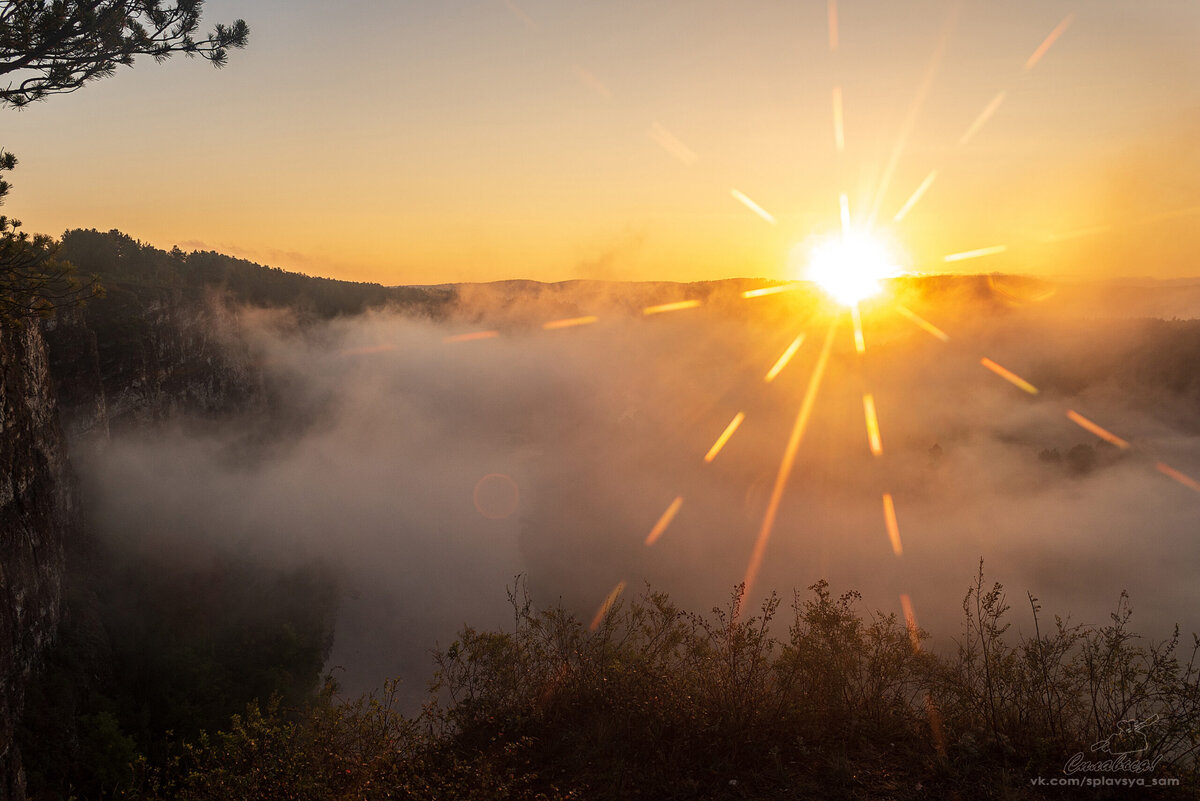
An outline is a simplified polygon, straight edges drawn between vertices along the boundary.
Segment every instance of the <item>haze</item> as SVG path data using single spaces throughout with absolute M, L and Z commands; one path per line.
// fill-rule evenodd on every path
M 1200 475 L 1195 389 L 1176 380 L 1195 357 L 1195 323 L 1074 314 L 1080 302 L 1093 310 L 1130 296 L 1128 287 L 1064 288 L 1050 298 L 1019 283 L 993 295 L 982 280 L 948 285 L 895 286 L 884 301 L 864 306 L 865 356 L 856 353 L 848 315 L 804 291 L 744 300 L 738 284 L 686 289 L 704 305 L 649 317 L 637 311 L 644 303 L 676 299 L 651 286 L 480 287 L 466 293 L 449 320 L 438 324 L 386 311 L 300 328 L 286 313 L 244 312 L 233 336 L 262 365 L 277 400 L 269 422 L 257 412 L 214 426 L 181 421 L 166 431 L 117 431 L 107 448 L 79 456 L 87 503 L 103 538 L 161 559 L 189 561 L 228 551 L 284 567 L 314 559 L 338 566 L 344 593 L 332 659 L 355 690 L 401 675 L 415 699 L 429 675 L 428 649 L 450 640 L 463 621 L 482 627 L 505 622 L 503 588 L 522 572 L 539 602 L 562 602 L 586 622 L 618 581 L 634 592 L 648 583 L 689 607 L 710 607 L 745 577 L 797 409 L 810 383 L 830 318 L 836 322 L 830 360 L 754 586 L 752 603 L 828 578 L 836 589 L 860 588 L 869 606 L 900 614 L 903 594 L 944 646 L 957 631 L 955 609 L 981 558 L 1016 600 L 1033 591 L 1051 611 L 1101 623 L 1122 589 L 1130 590 L 1144 630 L 1164 633 L 1174 621 L 1196 629 L 1195 526 L 1200 494 L 1155 467 L 1164 462 L 1190 476 Z M 1133 313 L 1200 311 L 1195 290 L 1145 292 Z M 981 353 L 1019 372 L 1042 390 L 1033 397 L 980 366 Z M 1066 418 L 1068 409 L 1106 425 L 1134 444 L 1122 451 Z M 943 343 L 894 311 L 897 296 L 952 334 Z M 862 392 L 874 393 L 882 437 L 882 455 L 869 451 Z M 890 542 L 880 501 L 884 491 L 894 497 L 903 547 Z M 600 315 L 596 323 L 547 331 L 541 323 L 578 314 L 583 305 Z M 738 411 L 746 420 L 711 463 L 704 455 Z M 772 382 L 764 375 L 800 332 L 808 337 Z M 648 533 L 677 496 L 679 513 L 649 546 Z M 503 335 L 455 342 L 445 339 L 489 326 Z
M 938 177 L 895 230 L 907 268 L 921 272 L 994 271 L 1079 276 L 1180 276 L 1195 270 L 1200 95 L 1200 6 L 1179 0 L 1071 2 L 839 2 L 836 50 L 830 48 L 829 3 L 615 2 L 532 0 L 421 3 L 366 0 L 343 3 L 211 0 L 205 20 L 247 19 L 254 41 L 218 75 L 180 59 L 153 69 L 124 70 L 81 93 L 28 108 L 7 120 L 4 145 L 22 159 L 8 210 L 30 229 L 56 233 L 70 227 L 118 228 L 162 248 L 213 249 L 312 274 L 396 284 L 511 278 L 702 279 L 736 276 L 789 277 L 789 252 L 816 232 L 837 229 L 842 192 L 854 219 L 889 223 L 933 170 Z M 971 264 L 944 261 L 947 255 L 1002 246 L 1006 249 Z M 842 89 L 844 150 L 836 146 L 833 87 Z M 733 198 L 736 188 L 775 219 L 771 225 Z

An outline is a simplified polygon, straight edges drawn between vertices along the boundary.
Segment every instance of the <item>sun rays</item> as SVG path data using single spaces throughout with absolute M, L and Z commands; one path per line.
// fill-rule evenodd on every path
M 740 298 L 750 300 L 816 287 L 835 303 L 815 325 L 819 345 L 774 473 L 771 489 L 742 573 L 745 593 L 753 592 L 767 562 L 788 487 L 829 371 L 838 337 L 848 335 L 855 349 L 837 353 L 861 385 L 863 439 L 856 445 L 881 467 L 877 475 L 886 476 L 889 462 L 885 455 L 887 411 L 880 401 L 903 402 L 876 394 L 868 368 L 873 324 L 882 317 L 899 317 L 933 339 L 927 347 L 943 347 L 948 359 L 973 367 L 979 381 L 998 378 L 1024 395 L 1012 394 L 1013 402 L 1023 401 L 1054 410 L 1056 417 L 1130 453 L 1176 484 L 1200 493 L 1199 482 L 1075 409 L 1058 409 L 1058 401 L 1026 378 L 1026 374 L 1042 383 L 1042 371 L 1009 360 L 1010 354 L 970 353 L 970 344 L 954 340 L 940 325 L 888 295 L 887 282 L 912 270 L 897 243 L 924 201 L 940 189 L 952 164 L 925 164 L 914 175 L 925 177 L 900 201 L 888 193 L 940 65 L 954 25 L 953 17 L 944 27 L 873 192 L 864 199 L 858 194 L 852 210 L 848 191 L 838 191 L 829 198 L 827 231 L 837 231 L 822 239 L 809 239 L 790 254 L 791 280 L 741 291 Z M 1014 111 L 1022 96 L 1002 83 L 979 90 L 979 106 L 968 107 L 962 126 L 951 133 L 949 149 L 966 154 L 980 146 L 992 121 Z M 859 129 L 847 127 L 847 108 L 853 99 L 837 76 L 820 101 L 829 120 L 822 126 L 823 145 L 840 172 L 839 185 L 848 186 L 846 163 Z M 881 478 L 870 502 L 876 513 L 878 547 L 898 563 L 906 558 L 901 526 L 904 498 Z M 684 495 L 663 494 L 659 516 L 641 542 L 645 548 L 667 549 L 688 534 Z M 1069 15 L 1013 60 L 1014 80 L 1052 62 L 1046 59 L 1071 28 L 1075 16 Z M 731 197 L 746 212 L 780 231 L 788 224 L 789 211 L 777 196 L 764 195 L 765 206 L 741 189 L 722 183 L 726 204 Z M 790 343 L 756 370 L 759 392 L 776 391 L 778 378 L 806 348 L 806 333 L 792 330 Z M 748 428 L 759 423 L 759 418 L 738 410 L 718 433 L 719 422 L 702 435 L 709 446 L 701 458 L 710 465 Z M 699 171 L 697 152 L 657 120 L 648 125 L 650 139 L 679 164 Z M 1010 245 L 985 243 L 937 257 L 935 269 L 978 263 L 1009 252 Z M 703 316 L 710 297 L 667 298 L 639 310 L 644 321 L 693 309 Z M 841 40 L 852 32 L 839 17 L 837 0 L 829 0 L 825 9 L 830 58 L 839 53 Z M 919 649 L 913 586 L 898 598 L 915 650 Z M 543 323 L 545 331 L 572 329 L 603 322 L 599 315 L 582 315 Z M 602 624 L 626 586 L 624 578 L 605 596 L 592 621 L 592 629 Z M 498 330 L 467 331 L 445 338 L 446 343 L 480 343 L 501 336 Z M 728 178 L 758 196 L 760 182 Z M 891 215 L 887 231 L 873 225 L 882 210 Z M 930 708 L 931 722 L 937 719 L 937 710 Z

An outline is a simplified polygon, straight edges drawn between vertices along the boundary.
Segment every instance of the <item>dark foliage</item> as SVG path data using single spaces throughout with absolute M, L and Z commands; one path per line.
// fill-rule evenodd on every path
M 412 287 L 392 287 L 309 276 L 262 265 L 210 251 L 185 252 L 177 247 L 169 252 L 144 244 L 118 231 L 76 230 L 63 233 L 61 257 L 98 276 L 108 291 L 105 300 L 90 305 L 89 322 L 99 326 L 139 317 L 149 301 L 159 299 L 163 290 L 202 300 L 206 292 L 215 291 L 234 303 L 260 307 L 285 308 L 298 314 L 321 318 L 358 314 L 368 309 L 390 305 L 432 315 L 453 296 L 450 291 Z
M 1056 618 L 1053 632 L 1042 631 L 1040 605 L 1030 596 L 1034 635 L 1012 638 L 1003 586 L 985 584 L 982 569 L 965 596 L 963 636 L 944 657 L 929 652 L 924 633 L 906 626 L 893 614 L 860 615 L 856 592 L 834 597 L 823 581 L 794 602 L 786 637 L 773 635 L 779 601 L 772 596 L 754 615 L 743 610 L 740 587 L 726 606 L 701 616 L 680 611 L 658 592 L 614 607 L 593 631 L 561 608 L 535 609 L 520 589 L 510 594 L 516 618 L 512 631 L 482 632 L 466 627 L 456 641 L 436 655 L 438 669 L 430 704 L 415 720 L 396 712 L 394 686 L 377 696 L 339 703 L 331 687 L 301 715 L 289 715 L 277 704 L 253 705 L 220 735 L 202 736 L 181 749 L 167 767 L 139 772 L 140 797 L 194 799 L 655 798 L 1001 798 L 1124 797 L 1129 788 L 1041 788 L 1030 780 L 1063 776 L 1066 762 L 1123 747 L 1120 733 L 1146 734 L 1136 758 L 1155 763 L 1139 798 L 1185 797 L 1196 790 L 1196 752 L 1200 744 L 1200 681 L 1194 661 L 1200 642 L 1180 654 L 1178 639 L 1144 645 L 1128 630 L 1129 610 L 1124 595 L 1109 625 L 1088 628 Z M 1175 787 L 1149 785 L 1150 779 L 1180 781 Z M 1083 777 L 1131 775 L 1092 771 Z
M 21 230 L 21 221 L 0 214 L 0 326 L 19 326 L 31 319 L 48 317 L 59 310 L 79 305 L 86 300 L 102 294 L 97 278 L 82 281 L 77 277 L 75 268 L 67 261 L 59 257 L 58 244 L 50 237 L 42 234 L 32 236 Z M 16 167 L 17 161 L 13 154 L 0 151 L 0 204 L 12 187 L 2 176 Z
M 160 62 L 176 53 L 202 57 L 217 66 L 225 64 L 229 49 L 245 47 L 250 31 L 242 19 L 230 25 L 217 24 L 207 36 L 197 36 L 203 0 L 183 0 L 169 5 L 157 0 L 8 0 L 0 3 L 0 78 L 8 81 L 0 90 L 0 105 L 20 107 L 53 94 L 71 93 L 93 80 L 112 75 L 119 65 L 132 66 L 137 55 L 147 55 Z
M 282 571 L 229 553 L 175 559 L 92 547 L 73 561 L 88 565 L 73 571 L 67 601 L 68 615 L 45 667 L 29 691 L 20 739 L 32 797 L 108 798 L 131 791 L 140 765 L 165 763 L 176 754 L 177 742 L 227 727 L 231 717 L 253 702 L 274 699 L 294 710 L 313 700 L 332 641 L 338 589 L 329 571 L 314 565 Z
M 137 55 L 149 55 L 159 62 L 179 52 L 204 58 L 218 67 L 225 63 L 230 48 L 244 48 L 250 32 L 242 19 L 230 25 L 218 24 L 208 36 L 196 37 L 203 0 L 181 0 L 170 6 L 158 0 L 0 0 L 0 82 L 0 107 L 21 107 L 50 95 L 73 92 L 89 82 L 112 74 L 118 65 L 132 65 Z M 45 234 L 30 235 L 20 229 L 20 221 L 0 215 L 0 326 L 22 326 L 28 319 L 44 317 L 102 294 L 98 280 L 79 281 L 69 260 L 59 258 L 57 242 Z M 11 187 L 2 174 L 16 167 L 16 157 L 0 150 L 0 203 Z

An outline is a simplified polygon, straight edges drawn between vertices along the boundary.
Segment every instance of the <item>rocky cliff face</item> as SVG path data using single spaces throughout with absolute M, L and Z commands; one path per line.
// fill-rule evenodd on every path
M 46 336 L 50 346 L 51 371 L 59 399 L 62 424 L 72 445 L 104 443 L 112 426 L 141 426 L 184 414 L 196 417 L 220 417 L 261 407 L 265 397 L 260 376 L 238 336 L 236 323 L 218 296 L 194 292 L 144 289 L 136 292 L 118 290 L 117 297 L 93 302 L 86 311 L 64 314 L 47 325 Z
M 48 646 L 53 642 L 61 614 L 64 577 L 64 549 L 76 518 L 76 495 L 58 417 L 45 341 L 36 324 L 17 330 L 0 330 L 0 565 L 0 795 L 6 798 L 23 798 L 24 784 L 20 755 L 13 744 L 14 730 L 23 706 L 26 686 Z
M 78 589 L 91 552 L 68 453 L 77 448 L 103 448 L 115 428 L 150 426 L 176 418 L 221 420 L 239 414 L 264 412 L 269 403 L 260 368 L 253 361 L 227 303 L 259 303 L 280 308 L 311 306 L 328 314 L 351 312 L 389 297 L 383 287 L 361 286 L 291 275 L 212 254 L 197 254 L 185 259 L 150 248 L 116 233 L 77 232 L 64 240 L 65 255 L 85 273 L 101 273 L 108 297 L 91 301 L 83 311 L 66 311 L 43 325 L 0 331 L 0 801 L 25 798 L 25 773 L 15 739 L 24 707 L 34 708 L 41 685 L 34 683 L 40 664 L 52 664 L 59 624 L 68 618 L 95 638 L 97 655 L 107 646 L 103 626 L 88 624 L 87 596 Z M 64 742 L 79 744 L 69 708 L 54 719 Z M 26 747 L 26 763 L 36 774 L 35 741 Z M 70 587 L 72 602 L 63 600 Z
M 63 314 L 39 328 L 35 323 L 18 330 L 0 330 L 0 800 L 24 798 L 24 770 L 13 736 L 22 714 L 27 689 L 64 616 L 64 588 L 69 582 L 69 561 L 87 550 L 72 548 L 72 538 L 81 527 L 77 491 L 70 468 L 67 447 L 103 447 L 113 425 L 145 425 L 183 412 L 193 416 L 218 416 L 259 405 L 264 395 L 257 372 L 236 339 L 235 326 L 219 302 L 182 292 L 157 290 Z

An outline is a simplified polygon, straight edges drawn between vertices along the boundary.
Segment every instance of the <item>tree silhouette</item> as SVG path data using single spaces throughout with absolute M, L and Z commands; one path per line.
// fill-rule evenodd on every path
M 218 24 L 208 36 L 196 38 L 203 0 L 182 0 L 167 6 L 159 0 L 0 0 L 0 82 L 0 107 L 19 108 L 50 95 L 74 92 L 92 80 L 112 75 L 119 65 L 131 66 L 138 55 L 149 55 L 159 62 L 176 53 L 202 57 L 219 67 L 225 63 L 229 48 L 243 48 L 250 32 L 242 19 L 230 25 Z M 70 265 L 55 258 L 57 244 L 52 237 L 20 232 L 21 221 L 0 215 L 0 326 L 21 325 L 24 320 L 52 315 L 55 310 L 77 304 L 101 292 L 97 279 L 81 282 Z M 18 164 L 14 155 L 0 149 L 0 204 L 11 188 L 4 175 Z
M 7 76 L 8 84 L 0 89 L 0 105 L 19 107 L 53 94 L 73 92 L 92 80 L 113 75 L 118 65 L 132 66 L 136 55 L 149 55 L 159 62 L 176 53 L 203 57 L 219 67 L 225 63 L 229 49 L 244 47 L 250 31 L 242 19 L 230 25 L 217 25 L 207 37 L 196 38 L 203 0 L 180 0 L 171 6 L 157 0 L 7 0 L 0 2 L 0 76 Z
M 0 327 L 19 327 L 27 319 L 51 316 L 56 310 L 78 305 L 87 299 L 101 295 L 102 291 L 96 276 L 81 282 L 71 264 L 54 258 L 59 247 L 54 239 L 44 234 L 31 235 L 20 229 L 21 221 L 0 214 Z M 11 153 L 0 152 L 0 204 L 11 187 L 2 175 L 16 166 L 17 160 Z

